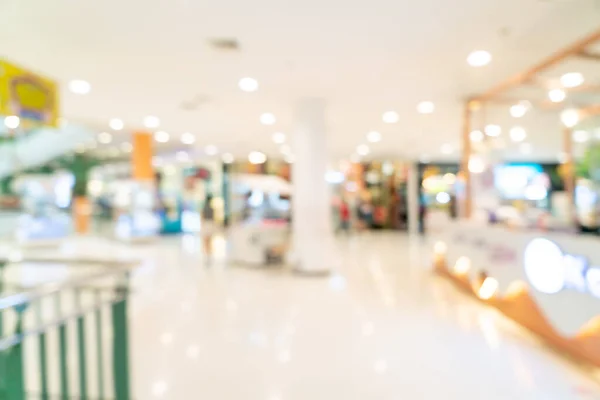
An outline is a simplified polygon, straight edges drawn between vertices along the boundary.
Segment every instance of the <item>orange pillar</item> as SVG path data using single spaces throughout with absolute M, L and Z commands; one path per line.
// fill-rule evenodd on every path
M 152 182 L 154 179 L 154 172 L 152 163 L 153 151 L 153 138 L 151 133 L 145 132 L 135 132 L 133 135 L 133 148 L 131 161 L 132 163 L 132 176 L 134 180 Z
M 76 233 L 80 234 L 84 234 L 88 233 L 90 228 L 91 212 L 91 205 L 88 196 L 78 196 L 73 199 L 73 204 L 74 226 Z

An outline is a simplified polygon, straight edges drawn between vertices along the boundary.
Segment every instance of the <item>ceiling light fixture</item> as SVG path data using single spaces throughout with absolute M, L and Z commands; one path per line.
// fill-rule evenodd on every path
M 222 156 L 222 161 L 226 164 L 230 164 L 234 162 L 235 160 L 233 154 L 229 153 L 224 153 Z
M 143 121 L 144 126 L 151 129 L 158 128 L 160 124 L 160 120 L 158 117 L 154 116 L 146 116 Z
M 382 136 L 380 132 L 374 131 L 372 131 L 367 134 L 367 140 L 371 143 L 377 143 L 381 141 L 382 140 Z
M 584 78 L 582 74 L 578 72 L 570 72 L 572 73 L 567 73 L 561 76 L 560 81 L 562 86 L 568 88 L 572 88 L 580 86 L 584 82 Z
M 159 143 L 165 143 L 169 142 L 170 138 L 170 136 L 168 132 L 162 131 L 158 131 L 154 133 L 154 140 Z
M 509 132 L 511 140 L 515 142 L 521 142 L 526 139 L 527 135 L 526 130 L 521 127 L 517 126 L 512 128 L 511 128 L 510 132 Z
M 560 89 L 553 89 L 548 92 L 548 97 L 551 101 L 555 103 L 559 103 L 565 100 L 566 96 L 566 92 L 564 90 Z
M 17 116 L 13 116 L 15 115 L 11 116 L 8 116 L 4 118 L 4 125 L 9 129 L 15 129 L 19 127 L 20 123 L 20 118 Z
M 98 142 L 102 144 L 108 144 L 112 142 L 112 136 L 110 133 L 106 132 L 102 132 L 98 134 Z
M 276 123 L 276 119 L 274 115 L 271 113 L 263 113 L 260 117 L 260 122 L 264 125 L 273 125 Z
M 248 161 L 252 164 L 262 164 L 266 162 L 267 158 L 265 154 L 261 152 L 257 151 L 254 151 L 248 154 Z
M 422 114 L 429 114 L 433 113 L 435 109 L 435 105 L 433 102 L 429 101 L 423 101 L 419 103 L 417 107 L 417 111 Z
M 560 118 L 562 122 L 566 127 L 571 128 L 575 126 L 579 123 L 579 111 L 575 109 L 566 109 L 561 113 Z
M 468 56 L 467 61 L 470 66 L 475 67 L 482 67 L 487 65 L 491 62 L 492 58 L 491 54 L 489 52 L 482 50 L 472 51 Z
M 577 130 L 572 133 L 572 138 L 574 142 L 579 143 L 583 143 L 587 142 L 590 138 L 591 136 L 589 132 L 584 130 Z
M 73 93 L 76 94 L 83 95 L 87 94 L 91 91 L 91 87 L 90 83 L 84 80 L 76 79 L 75 80 L 71 80 L 68 85 L 69 90 Z
M 217 146 L 213 145 L 207 145 L 204 150 L 205 153 L 210 156 L 213 156 L 218 154 L 218 150 Z
M 286 139 L 286 135 L 284 133 L 280 132 L 277 132 L 273 134 L 272 138 L 273 142 L 277 144 L 281 144 L 285 143 Z
M 356 153 L 360 156 L 365 156 L 369 154 L 370 150 L 368 146 L 364 144 L 362 144 L 356 147 Z
M 470 132 L 470 140 L 473 142 L 481 142 L 484 140 L 484 136 L 486 136 L 479 130 L 474 130 Z
M 527 112 L 528 111 L 528 107 L 524 102 L 520 102 L 520 103 L 514 105 L 510 107 L 510 115 L 515 118 L 520 118 L 524 116 Z
M 491 137 L 497 137 L 501 135 L 502 130 L 500 126 L 492 124 L 490 124 L 486 126 L 484 130 L 486 135 L 490 136 Z
M 245 92 L 254 92 L 258 89 L 259 85 L 257 80 L 253 78 L 249 77 L 245 77 L 241 79 L 240 80 L 238 84 L 238 85 L 241 90 Z
M 109 121 L 109 125 L 112 130 L 119 131 L 123 129 L 124 128 L 124 124 L 122 120 L 117 118 L 113 118 Z
M 190 158 L 188 153 L 185 151 L 178 151 L 176 154 L 176 160 L 179 162 L 188 162 Z
M 390 124 L 394 124 L 398 122 L 399 120 L 399 115 L 397 112 L 393 111 L 388 111 L 384 113 L 383 112 L 382 118 L 383 122 Z
M 190 145 L 194 144 L 196 140 L 195 136 L 192 133 L 188 132 L 184 132 L 181 136 L 180 140 L 183 144 Z

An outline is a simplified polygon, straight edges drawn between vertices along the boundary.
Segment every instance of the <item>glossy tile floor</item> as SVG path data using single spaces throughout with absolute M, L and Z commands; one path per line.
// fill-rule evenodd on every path
M 215 244 L 217 255 L 210 266 L 205 265 L 198 238 L 188 237 L 162 239 L 152 246 L 140 246 L 137 252 L 145 261 L 134 275 L 135 292 L 131 306 L 132 363 L 136 399 L 285 400 L 416 400 L 421 399 L 472 400 L 553 400 L 600 399 L 600 389 L 589 373 L 575 367 L 543 346 L 521 329 L 494 312 L 464 296 L 446 282 L 432 275 L 428 269 L 425 248 L 419 241 L 400 234 L 382 233 L 339 238 L 336 242 L 341 261 L 331 276 L 326 278 L 301 277 L 276 269 L 251 269 L 229 266 L 224 262 L 225 244 L 221 238 Z

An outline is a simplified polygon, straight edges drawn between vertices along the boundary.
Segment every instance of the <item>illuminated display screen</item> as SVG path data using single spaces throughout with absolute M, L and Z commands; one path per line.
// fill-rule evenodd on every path
M 543 168 L 537 164 L 512 164 L 494 167 L 494 185 L 502 197 L 508 199 L 542 200 L 546 198 L 550 184 L 548 176 L 543 172 Z

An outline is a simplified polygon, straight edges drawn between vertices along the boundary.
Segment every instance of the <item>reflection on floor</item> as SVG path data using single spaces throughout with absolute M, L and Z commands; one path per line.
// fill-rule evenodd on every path
M 300 400 L 428 399 L 545 400 L 600 399 L 600 389 L 591 379 L 537 342 L 521 329 L 497 314 L 457 292 L 455 288 L 429 273 L 423 245 L 401 234 L 381 233 L 339 239 L 337 245 L 341 261 L 331 276 L 326 278 L 299 277 L 276 269 L 257 270 L 228 266 L 224 260 L 225 244 L 223 238 L 216 241 L 217 259 L 209 266 L 205 265 L 199 240 L 192 237 L 162 239 L 154 245 L 138 247 L 145 262 L 132 277 L 135 289 L 131 310 L 134 394 L 137 399 Z

